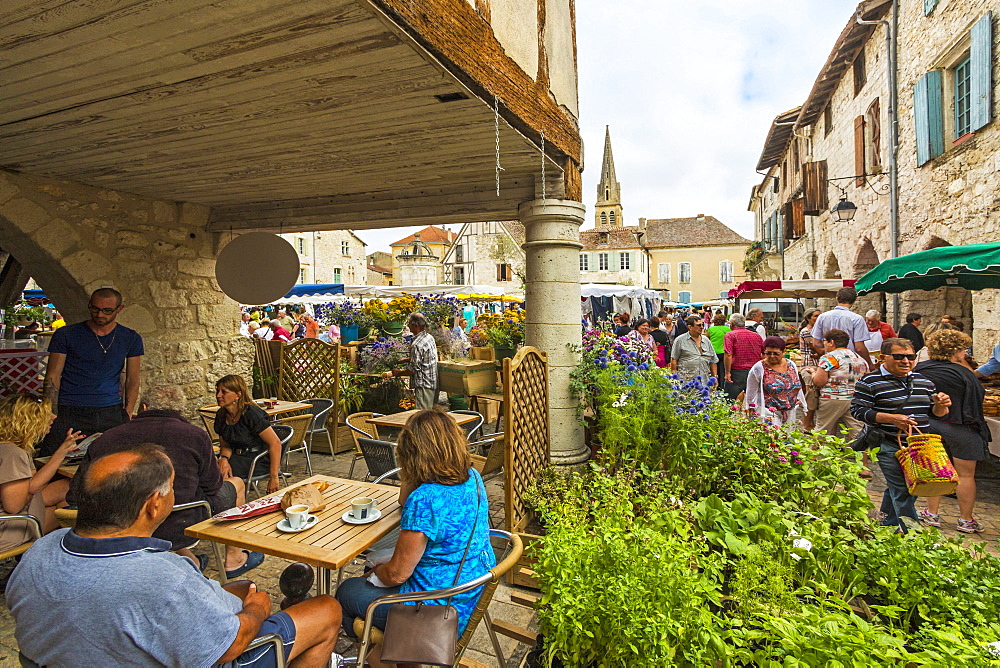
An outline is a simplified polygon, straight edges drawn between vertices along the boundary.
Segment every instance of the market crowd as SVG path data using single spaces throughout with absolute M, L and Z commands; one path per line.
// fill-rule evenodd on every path
M 682 378 L 715 377 L 726 396 L 763 421 L 784 428 L 820 432 L 843 437 L 852 448 L 864 453 L 861 477 L 870 478 L 871 452 L 877 450 L 876 461 L 887 484 L 879 511 L 884 525 L 905 528 L 907 520 L 940 527 L 939 497 L 928 497 L 926 507 L 918 511 L 895 454 L 908 435 L 919 433 L 939 434 L 958 477 L 959 532 L 980 533 L 985 529 L 974 516 L 977 462 L 987 460 L 991 432 L 983 409 L 988 377 L 1000 372 L 1000 343 L 994 345 L 989 360 L 979 365 L 972 357 L 972 340 L 960 319 L 948 314 L 928 324 L 920 313 L 909 313 L 898 333 L 876 311 L 854 312 L 857 294 L 852 286 L 839 289 L 834 309 L 807 309 L 803 322 L 792 332 L 768 335 L 762 310 L 753 307 L 744 315 L 668 309 L 651 318 L 632 321 L 629 312 L 614 316 L 614 334 L 648 344 L 657 366 L 668 367 Z

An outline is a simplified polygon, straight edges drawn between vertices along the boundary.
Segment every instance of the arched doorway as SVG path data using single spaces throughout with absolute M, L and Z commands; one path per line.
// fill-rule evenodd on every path
M 866 238 L 857 253 L 853 268 L 853 278 L 857 279 L 878 265 L 880 261 L 877 253 L 870 239 Z M 854 310 L 863 316 L 868 310 L 877 310 L 883 319 L 887 319 L 886 302 L 886 293 L 876 292 L 859 298 Z
M 903 293 L 904 304 L 907 311 L 920 313 L 923 317 L 923 324 L 926 334 L 936 329 L 942 316 L 946 314 L 954 316 L 963 323 L 964 331 L 971 336 L 973 332 L 974 323 L 972 294 L 969 290 L 959 287 L 945 287 L 930 291 L 915 290 Z M 941 237 L 932 236 L 921 250 L 927 250 L 954 245 Z

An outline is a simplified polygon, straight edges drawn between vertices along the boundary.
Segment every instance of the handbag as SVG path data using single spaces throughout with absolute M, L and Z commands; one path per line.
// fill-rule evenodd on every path
M 414 663 L 435 666 L 454 666 L 458 636 L 458 610 L 450 604 L 451 596 L 445 605 L 417 603 L 417 605 L 396 604 L 389 608 L 382 647 L 381 659 L 382 663 Z M 470 536 L 452 586 L 457 586 L 474 536 L 481 506 L 481 492 L 477 473 L 477 509 Z
M 926 434 L 910 429 L 904 446 L 901 430 L 897 435 L 899 449 L 895 455 L 901 466 L 909 493 L 914 496 L 939 496 L 954 493 L 958 483 L 958 477 L 944 448 L 941 437 L 936 434 Z
M 854 441 L 850 446 L 852 450 L 857 451 L 871 450 L 882 445 L 884 432 L 876 425 L 865 424 Z M 900 405 L 904 406 L 912 394 L 913 390 L 912 382 L 907 382 L 908 392 Z

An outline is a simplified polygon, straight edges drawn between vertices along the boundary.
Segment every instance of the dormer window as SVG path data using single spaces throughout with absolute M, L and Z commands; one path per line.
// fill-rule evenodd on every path
M 604 244 L 608 244 L 609 242 L 609 233 L 605 232 L 601 232 L 600 234 L 599 232 L 599 239 L 600 243 Z

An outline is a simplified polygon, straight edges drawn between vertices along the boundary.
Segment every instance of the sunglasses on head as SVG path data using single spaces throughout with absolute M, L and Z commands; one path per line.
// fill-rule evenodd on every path
M 891 356 L 894 360 L 899 361 L 906 359 L 911 361 L 915 361 L 918 356 L 914 353 L 905 354 L 903 353 L 892 353 Z

